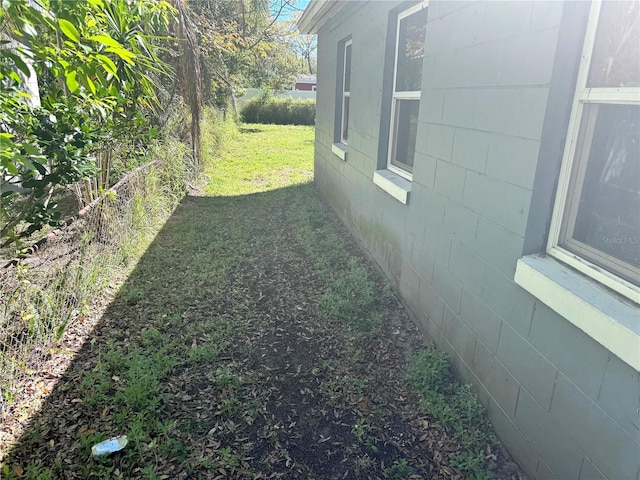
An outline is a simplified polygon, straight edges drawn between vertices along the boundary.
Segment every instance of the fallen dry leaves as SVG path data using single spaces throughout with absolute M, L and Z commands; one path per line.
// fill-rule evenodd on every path
M 391 297 L 378 305 L 384 321 L 379 328 L 363 332 L 326 318 L 318 304 L 327 287 L 319 272 L 318 264 L 305 249 L 298 218 L 287 213 L 302 202 L 319 202 L 311 186 L 302 186 L 288 194 L 268 193 L 242 200 L 188 198 L 171 219 L 109 307 L 74 323 L 51 356 L 46 372 L 37 372 L 26 386 L 23 402 L 34 407 L 47 395 L 38 414 L 27 423 L 15 407 L 3 417 L 4 450 L 15 438 L 20 438 L 6 461 L 15 477 L 22 478 L 30 471 L 48 471 L 54 478 L 267 479 L 369 479 L 392 478 L 399 461 L 407 462 L 403 479 L 463 479 L 463 474 L 449 463 L 462 447 L 418 408 L 418 399 L 402 379 L 408 357 L 425 343 L 400 304 Z M 175 359 L 157 385 L 157 397 L 138 399 L 142 419 L 134 407 L 123 410 L 121 398 L 135 386 L 133 370 L 117 371 L 117 358 L 128 361 L 138 353 L 161 360 L 163 354 Z M 494 478 L 517 479 L 523 475 L 493 436 L 487 443 Z M 92 459 L 87 453 L 94 439 L 128 433 L 131 445 L 106 459 Z M 363 255 L 334 220 L 319 227 L 340 233 L 349 256 L 365 261 Z M 384 284 L 371 266 L 366 268 L 380 293 Z M 124 417 L 134 431 L 119 431 Z M 95 400 L 101 384 L 105 389 L 101 402 Z M 220 267 L 215 257 L 231 259 Z M 143 371 L 137 373 L 140 382 L 147 381 Z M 207 217 L 213 224 L 207 228 L 201 224 Z M 155 402 L 151 414 L 146 410 L 150 402 Z M 89 388 L 92 377 L 101 380 Z

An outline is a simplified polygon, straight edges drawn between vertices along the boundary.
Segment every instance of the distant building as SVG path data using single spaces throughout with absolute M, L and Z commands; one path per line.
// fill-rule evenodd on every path
M 297 79 L 293 90 L 308 91 L 316 91 L 317 79 L 315 74 L 300 74 Z

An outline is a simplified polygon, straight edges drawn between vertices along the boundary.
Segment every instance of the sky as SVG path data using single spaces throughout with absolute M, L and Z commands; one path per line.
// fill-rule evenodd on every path
M 283 9 L 283 10 L 279 18 L 281 20 L 287 20 L 291 18 L 291 16 L 297 13 L 302 13 L 307 6 L 311 0 L 290 0 L 292 4 L 290 7 Z M 272 3 L 272 14 L 277 14 L 282 0 L 278 1 Z

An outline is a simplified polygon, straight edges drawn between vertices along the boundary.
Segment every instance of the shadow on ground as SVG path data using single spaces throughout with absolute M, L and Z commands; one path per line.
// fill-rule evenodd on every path
M 447 466 L 461 447 L 440 428 L 434 427 L 418 409 L 419 400 L 406 387 L 401 375 L 409 355 L 422 346 L 419 333 L 329 209 L 320 201 L 312 183 L 239 197 L 186 197 L 164 226 L 66 371 L 8 459 L 9 479 L 17 472 L 24 478 L 96 479 L 119 478 L 175 479 L 272 478 L 301 479 L 464 478 L 460 472 Z M 91 457 L 91 445 L 107 438 L 127 434 L 129 445 L 108 457 Z
M 396 460 L 417 455 L 401 450 L 415 437 L 399 406 L 389 406 L 390 399 L 408 397 L 397 379 L 387 377 L 387 370 L 403 364 L 406 348 L 397 348 L 383 335 L 361 335 L 327 321 L 318 310 L 326 286 L 318 272 L 322 270 L 322 258 L 310 258 L 308 243 L 315 234 L 333 238 L 346 265 L 331 265 L 331 269 L 345 268 L 350 255 L 358 256 L 358 249 L 336 232 L 340 226 L 317 197 L 312 184 L 239 197 L 186 197 L 164 226 L 93 331 L 5 463 L 28 478 L 376 478 Z M 130 442 L 124 450 L 105 458 L 90 457 L 91 445 L 109 437 L 126 434 Z M 429 458 L 415 459 L 413 469 L 424 472 Z M 375 375 L 374 364 L 387 360 L 387 365 Z M 409 331 L 404 337 L 405 346 L 418 336 Z

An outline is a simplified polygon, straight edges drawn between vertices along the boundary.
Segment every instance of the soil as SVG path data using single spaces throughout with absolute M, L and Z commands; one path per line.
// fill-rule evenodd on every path
M 35 402 L 49 392 L 36 418 L 23 420 L 14 406 L 4 415 L 2 428 L 6 434 L 23 432 L 5 461 L 14 475 L 27 476 L 30 463 L 34 470 L 48 468 L 55 478 L 268 479 L 381 479 L 386 478 L 463 479 L 466 475 L 449 463 L 462 448 L 459 441 L 433 423 L 433 419 L 419 409 L 419 399 L 402 380 L 408 357 L 427 344 L 398 301 L 391 300 L 380 306 L 384 325 L 367 333 L 325 319 L 318 305 L 326 287 L 300 236 L 299 227 L 287 212 L 288 199 L 281 194 L 253 199 L 239 211 L 237 203 L 190 197 L 183 202 L 119 294 L 105 310 L 71 325 L 44 371 L 33 375 L 22 401 Z M 92 372 L 98 372 L 108 351 L 131 352 L 151 326 L 166 336 L 167 343 L 184 346 L 182 360 L 162 379 L 156 417 L 170 426 L 165 434 L 142 434 L 124 450 L 102 460 L 87 455 L 92 433 L 99 432 L 110 436 L 129 432 L 116 431 L 118 408 L 93 406 L 83 380 Z M 201 241 L 216 235 L 217 256 L 232 255 L 223 247 L 234 242 L 222 222 L 226 215 L 227 221 L 247 224 L 242 233 L 248 247 L 240 261 L 231 262 L 225 272 L 225 282 L 210 283 L 203 279 L 193 244 L 184 249 L 188 231 L 197 230 L 203 218 L 211 217 L 220 227 L 202 232 Z M 493 479 L 517 479 L 525 477 L 492 433 L 485 448 Z M 207 343 L 206 320 L 233 327 L 220 352 L 210 361 L 193 361 L 188 353 Z M 334 218 L 330 227 L 339 231 L 347 251 L 367 263 L 359 249 Z M 164 274 L 149 280 L 155 258 L 164 257 Z M 384 282 L 372 267 L 367 267 L 380 292 Z M 189 286 L 195 290 L 191 298 L 176 299 L 176 291 L 185 291 Z M 125 293 L 137 288 L 147 292 L 141 299 Z M 306 185 L 304 195 L 316 195 L 312 187 Z M 180 256 L 167 253 L 183 249 Z

